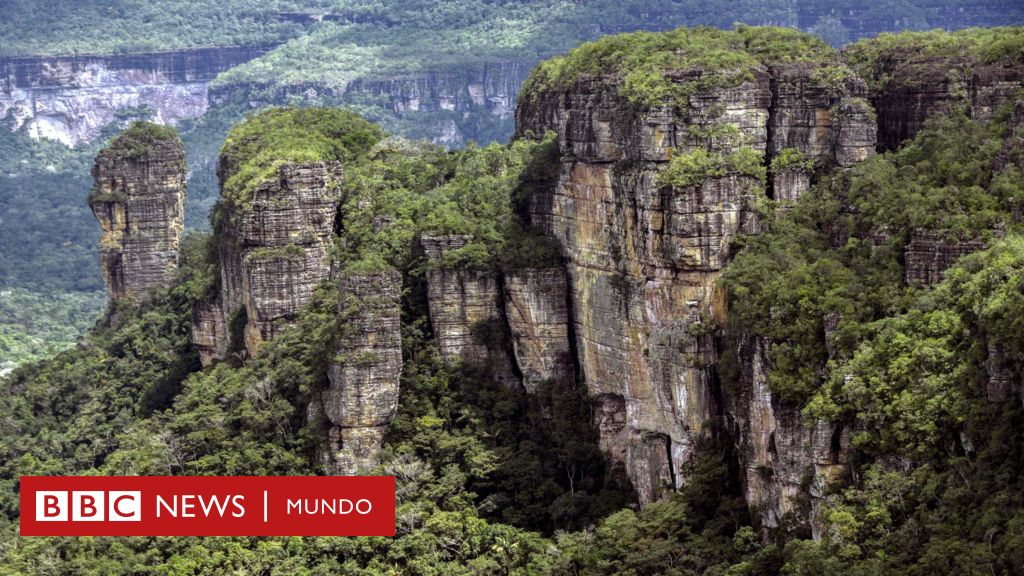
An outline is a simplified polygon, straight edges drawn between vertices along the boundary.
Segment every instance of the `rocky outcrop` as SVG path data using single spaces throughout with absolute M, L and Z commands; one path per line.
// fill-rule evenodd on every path
M 992 117 L 1001 105 L 1016 97 L 1024 83 L 1024 62 L 1007 59 L 986 62 L 966 49 L 930 54 L 919 46 L 911 44 L 903 48 L 894 48 L 878 57 L 864 73 L 866 79 L 874 85 L 869 98 L 877 113 L 878 129 L 878 149 L 883 150 L 894 150 L 904 141 L 913 137 L 924 125 L 926 119 L 932 115 L 961 109 L 975 119 L 984 120 Z
M 339 283 L 339 315 L 340 343 L 338 353 L 328 372 L 330 386 L 323 394 L 324 412 L 330 423 L 328 443 L 329 447 L 324 459 L 327 474 L 351 475 L 370 470 L 376 463 L 376 456 L 381 446 L 386 428 L 397 410 L 402 359 L 400 319 L 400 306 L 402 279 L 398 272 L 392 270 L 365 274 L 342 273 Z
M 271 340 L 285 327 L 294 322 L 301 307 L 308 303 L 316 286 L 329 275 L 328 251 L 334 231 L 334 224 L 341 197 L 342 168 L 338 162 L 317 162 L 304 164 L 290 163 L 280 166 L 275 177 L 258 184 L 246 198 L 223 199 L 218 207 L 216 236 L 221 284 L 220 300 L 222 318 L 209 319 L 208 324 L 231 325 L 244 313 L 244 328 L 239 335 L 216 332 L 216 344 L 212 346 L 200 339 L 207 330 L 193 331 L 193 343 L 211 351 L 209 359 L 217 358 L 222 350 L 243 345 L 249 354 L 255 354 L 263 342 Z M 200 319 L 211 318 L 212 304 L 200 303 L 193 315 Z M 223 183 L 230 177 L 232 166 L 222 165 L 221 178 Z M 225 341 L 239 336 L 243 342 Z
M 445 266 L 443 261 L 446 254 L 465 246 L 472 238 L 462 235 L 440 235 L 426 234 L 421 237 L 421 243 L 430 263 L 426 274 L 428 291 L 429 316 L 438 348 L 446 361 L 453 364 L 463 362 L 469 365 L 486 368 L 495 379 L 508 385 L 518 385 L 519 381 L 509 356 L 506 333 L 507 323 L 504 317 L 501 283 L 498 273 L 491 270 L 470 270 Z
M 151 289 L 171 282 L 177 270 L 179 243 L 183 227 L 186 190 L 185 148 L 175 133 L 140 123 L 117 138 L 97 156 L 93 169 L 94 187 L 89 196 L 89 204 L 102 228 L 100 247 L 100 264 L 109 295 L 113 300 L 144 297 Z
M 283 86 L 255 84 L 230 84 L 216 85 L 211 88 L 209 98 L 211 106 L 237 99 L 241 94 L 252 105 L 270 105 L 301 100 L 308 104 L 336 106 L 364 105 L 369 101 L 396 116 L 399 131 L 449 147 L 461 147 L 471 140 L 502 139 L 494 136 L 495 131 L 506 136 L 511 133 L 514 110 L 520 87 L 535 63 L 531 61 L 507 60 L 451 69 L 441 68 L 416 74 L 376 75 L 356 79 L 337 87 L 311 82 Z
M 214 360 L 226 358 L 229 336 L 224 316 L 222 303 L 219 297 L 211 301 L 197 301 L 193 306 L 191 317 L 191 343 L 198 353 L 202 367 L 209 366 Z
M 937 284 L 942 280 L 943 273 L 954 265 L 958 259 L 965 255 L 984 249 L 986 244 L 977 240 L 962 241 L 950 240 L 944 238 L 941 232 L 917 229 L 912 232 L 910 243 L 905 248 L 904 253 L 905 283 L 910 284 L 916 284 L 926 286 Z
M 572 383 L 573 375 L 573 361 L 570 353 L 567 283 L 564 269 L 560 268 L 512 270 L 504 276 L 505 313 L 511 337 L 515 359 L 527 393 L 533 393 L 543 381 L 552 380 L 559 384 Z
M 757 511 L 764 529 L 778 528 L 785 520 L 795 525 L 806 523 L 814 534 L 819 528 L 818 511 L 827 487 L 845 471 L 849 439 L 845 430 L 824 421 L 806 422 L 801 412 L 801 407 L 784 402 L 774 396 L 768 386 L 768 367 L 767 354 L 772 343 L 762 338 L 746 337 L 740 340 L 738 355 L 741 372 L 737 391 L 728 397 L 726 415 L 729 428 L 737 446 L 746 501 L 751 508 Z
M 12 114 L 14 129 L 25 128 L 32 137 L 54 139 L 72 146 L 98 137 L 101 129 L 112 122 L 134 116 L 145 116 L 160 124 L 174 125 L 182 120 L 201 116 L 208 109 L 208 86 L 217 74 L 266 52 L 270 46 L 257 47 L 231 47 L 106 56 L 45 56 L 0 59 L 0 118 Z
M 725 320 L 724 295 L 716 280 L 733 255 L 732 238 L 759 230 L 756 208 L 767 188 L 754 172 L 727 165 L 696 182 L 666 183 L 661 178 L 676 157 L 704 149 L 711 158 L 751 150 L 767 166 L 785 151 L 804 165 L 849 166 L 874 152 L 874 125 L 863 82 L 850 74 L 833 83 L 813 65 L 757 66 L 744 81 L 688 94 L 686 104 L 639 108 L 621 96 L 618 78 L 581 76 L 568 90 L 541 90 L 525 95 L 517 114 L 517 132 L 524 135 L 556 131 L 562 156 L 561 174 L 555 190 L 536 194 L 531 200 L 532 219 L 558 241 L 567 260 L 578 367 L 592 397 L 601 446 L 613 467 L 624 469 L 644 504 L 685 483 L 685 469 L 699 442 L 720 420 L 723 408 L 717 399 L 715 333 Z M 769 174 L 776 195 L 792 200 L 809 186 L 814 170 L 809 168 L 797 179 L 783 173 Z M 668 73 L 673 82 L 686 83 L 706 73 L 700 69 Z
M 874 115 L 864 98 L 868 95 L 866 83 L 837 62 L 827 63 L 800 62 L 769 67 L 771 101 L 768 107 L 769 121 L 767 126 L 768 160 L 771 170 L 769 185 L 774 199 L 791 203 L 810 187 L 815 167 L 850 167 L 873 154 L 875 143 Z M 795 161 L 781 165 L 779 161 L 788 158 Z

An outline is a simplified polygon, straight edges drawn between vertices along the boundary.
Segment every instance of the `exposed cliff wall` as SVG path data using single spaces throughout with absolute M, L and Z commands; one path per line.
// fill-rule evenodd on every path
M 402 368 L 400 309 L 402 279 L 397 270 L 377 273 L 359 274 L 342 273 L 339 283 L 339 327 L 341 334 L 338 353 L 328 372 L 330 384 L 323 397 L 324 411 L 330 423 L 328 450 L 324 457 L 327 473 L 349 475 L 367 471 L 374 466 L 386 429 L 398 407 L 399 381 Z
M 767 383 L 770 366 L 766 354 L 772 343 L 761 337 L 742 337 L 737 352 L 741 372 L 736 392 L 727 396 L 729 431 L 736 440 L 741 467 L 742 482 L 747 502 L 758 511 L 763 528 L 778 528 L 786 519 L 794 526 L 808 521 L 815 534 L 819 527 L 818 516 L 821 500 L 829 483 L 838 478 L 846 468 L 849 443 L 848 432 L 826 421 L 806 422 L 799 407 L 781 401 L 772 394 Z
M 273 339 L 280 330 L 294 321 L 300 308 L 308 302 L 317 284 L 328 276 L 328 250 L 334 230 L 334 223 L 341 196 L 342 167 L 338 162 L 316 162 L 307 164 L 288 163 L 279 167 L 274 178 L 259 183 L 244 201 L 223 201 L 219 206 L 217 240 L 220 280 L 220 316 L 216 314 L 212 303 L 200 303 L 193 313 L 201 329 L 193 329 L 193 342 L 203 350 L 204 361 L 220 358 L 226 349 L 242 345 L 251 354 L 255 354 L 263 342 Z M 243 313 L 244 327 L 241 334 L 230 334 L 216 327 L 232 325 L 239 317 Z M 225 162 L 221 174 L 222 182 L 227 180 L 236 168 Z M 225 339 L 241 337 L 242 342 L 230 342 Z
M 32 137 L 55 139 L 71 146 L 97 138 L 102 128 L 133 110 L 147 109 L 156 123 L 174 125 L 184 119 L 200 117 L 208 109 L 208 85 L 217 74 L 266 52 L 270 47 L 228 47 L 113 56 L 65 56 L 9 58 L 0 61 L 0 117 L 12 115 L 15 130 L 25 126 Z
M 551 379 L 560 384 L 571 383 L 574 375 L 569 339 L 568 296 L 565 269 L 556 267 L 545 269 L 527 269 L 507 272 L 504 278 L 505 314 L 511 336 L 516 363 L 522 376 L 523 385 L 528 393 L 534 393 L 541 382 Z
M 495 379 L 509 385 L 518 385 L 519 379 L 514 370 L 507 346 L 506 332 L 507 326 L 504 316 L 500 277 L 495 270 L 466 270 L 446 267 L 443 263 L 445 253 L 465 246 L 470 237 L 455 235 L 423 235 L 420 241 L 432 265 L 427 271 L 429 315 L 438 347 L 446 361 L 455 364 L 461 362 L 487 369 Z
M 940 232 L 921 230 L 914 230 L 904 252 L 904 259 L 905 279 L 906 283 L 927 286 L 936 284 L 942 280 L 943 273 L 954 265 L 959 258 L 965 255 L 985 248 L 985 243 L 976 240 L 964 241 L 951 240 L 944 238 Z
M 117 138 L 97 156 L 93 170 L 94 186 L 89 198 L 89 205 L 104 231 L 100 243 L 100 265 L 110 297 L 115 300 L 131 297 L 141 298 L 152 288 L 170 283 L 177 269 L 179 241 L 183 227 L 186 190 L 185 180 L 186 174 L 184 145 L 173 131 L 141 122 Z
M 685 96 L 682 102 L 640 106 L 626 99 L 621 75 L 580 76 L 567 87 L 544 87 L 539 83 L 521 99 L 516 130 L 520 135 L 557 131 L 563 167 L 555 191 L 534 195 L 531 208 L 533 219 L 559 242 L 568 262 L 578 364 L 593 399 L 602 447 L 613 464 L 623 467 L 644 503 L 686 482 L 686 467 L 700 440 L 726 416 L 749 427 L 736 430 L 744 467 L 754 469 L 770 456 L 759 436 L 780 422 L 777 443 L 787 464 L 766 487 L 752 477 L 747 488 L 753 506 L 770 507 L 792 491 L 813 464 L 813 435 L 806 435 L 797 410 L 789 410 L 755 390 L 752 378 L 738 396 L 759 401 L 723 404 L 714 369 L 719 354 L 714 337 L 726 314 L 718 277 L 732 256 L 731 241 L 738 234 L 758 231 L 757 207 L 769 190 L 781 201 L 795 199 L 822 166 L 850 166 L 874 152 L 875 129 L 865 83 L 848 72 L 830 80 L 840 63 L 829 58 L 816 62 L 754 64 L 740 81 L 705 79 L 715 74 L 699 67 L 665 73 Z M 770 168 L 765 184 L 743 157 Z M 760 414 L 766 422 L 751 429 L 748 414 Z
M 215 106 L 231 101 L 242 95 L 255 107 L 299 100 L 308 104 L 350 106 L 372 106 L 394 117 L 383 120 L 409 136 L 427 139 L 447 147 L 461 147 L 470 140 L 487 141 L 505 139 L 511 131 L 515 105 L 521 85 L 535 62 L 510 60 L 413 74 L 378 75 L 355 79 L 338 86 L 325 82 L 312 82 L 281 86 L 256 83 L 237 82 L 215 85 L 210 89 L 209 100 Z
M 872 87 L 869 98 L 877 113 L 878 125 L 878 149 L 894 150 L 904 141 L 914 136 L 924 125 L 925 119 L 934 114 L 961 109 L 977 120 L 989 119 L 1000 106 L 1016 96 L 1024 79 L 1024 62 L 1015 54 L 994 57 L 983 52 L 988 46 L 974 46 L 968 34 L 944 36 L 944 44 L 931 45 L 925 36 L 906 35 L 889 39 L 867 40 L 847 49 L 847 58 Z

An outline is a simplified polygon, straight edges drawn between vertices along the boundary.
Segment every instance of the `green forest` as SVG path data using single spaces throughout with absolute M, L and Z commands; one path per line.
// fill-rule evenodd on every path
M 325 281 L 294 325 L 253 358 L 233 357 L 201 371 L 188 341 L 191 306 L 218 282 L 207 233 L 187 236 L 176 281 L 144 303 L 123 303 L 109 309 L 74 349 L 20 368 L 0 383 L 4 433 L 0 442 L 0 574 L 47 573 L 101 574 L 140 573 L 171 574 L 703 574 L 707 575 L 928 574 L 1014 574 L 1024 571 L 1023 416 L 1020 403 L 986 400 L 986 342 L 1000 342 L 1012 363 L 1024 362 L 1024 241 L 1014 207 L 1023 187 L 1021 148 L 1006 148 L 1011 109 L 1005 107 L 984 123 L 956 111 L 935 118 L 905 146 L 824 178 L 785 211 L 766 198 L 762 232 L 736 239 L 742 250 L 721 279 L 729 297 L 730 325 L 722 327 L 725 340 L 753 332 L 774 339 L 770 390 L 813 416 L 844 423 L 854 430 L 851 461 L 855 476 L 828 488 L 823 515 L 829 529 L 815 542 L 798 522 L 764 532 L 742 500 L 732 445 L 709 438 L 687 470 L 689 481 L 676 495 L 637 510 L 632 494 L 602 463 L 585 387 L 546 384 L 534 395 L 508 389 L 471 366 L 450 366 L 441 360 L 427 317 L 424 255 L 409 248 L 424 230 L 474 234 L 475 241 L 443 263 L 449 267 L 517 269 L 547 266 L 561 257 L 524 218 L 528 197 L 557 177 L 557 142 L 551 138 L 452 150 L 389 136 L 348 111 L 325 109 L 275 109 L 253 116 L 230 131 L 222 154 L 239 171 L 225 183 L 225 202 L 244 202 L 248 192 L 279 160 L 339 160 L 346 166 L 345 202 L 332 257 L 335 266 L 352 270 L 395 268 L 403 276 L 401 399 L 377 471 L 398 477 L 398 536 L 388 538 L 17 538 L 17 475 L 35 474 L 317 474 L 324 429 L 306 418 L 306 405 L 325 385 L 325 371 L 337 347 L 336 285 Z M 946 230 L 954 238 L 981 238 L 989 247 L 962 259 L 936 287 L 905 284 L 900 249 L 917 227 Z M 828 354 L 819 319 L 828 312 L 840 312 L 834 355 Z M 694 171 L 681 165 L 666 172 L 667 185 L 687 185 Z M 736 382 L 735 362 L 724 358 L 717 371 L 725 390 Z M 896 457 L 914 462 L 908 473 L 884 463 Z M 869 234 L 880 226 L 889 231 L 880 243 Z M 382 217 L 392 223 L 384 234 L 373 230 Z M 848 230 L 845 243 L 834 242 L 835 229 Z
M 212 46 L 276 46 L 212 80 L 210 108 L 201 116 L 163 127 L 147 107 L 129 109 L 92 141 L 73 148 L 14 129 L 14 114 L 0 119 L 0 575 L 71 575 L 648 576 L 1007 576 L 1024 573 L 1024 31 L 1024 6 L 1001 0 L 594 1 L 460 0 L 454 2 L 341 0 L 182 2 L 12 0 L 0 22 L 0 58 L 50 54 L 124 54 Z M 340 278 L 381 272 L 400 275 L 400 394 L 374 467 L 360 472 L 397 478 L 395 537 L 22 537 L 19 533 L 20 475 L 324 475 L 334 426 L 323 409 L 353 310 Z M 339 167 L 319 192 L 340 197 L 318 224 L 328 230 L 322 279 L 296 315 L 275 319 L 274 336 L 249 349 L 248 303 L 221 318 L 227 351 L 200 358 L 195 312 L 227 294 L 226 254 L 244 247 L 235 234 L 246 211 L 285 207 L 291 189 L 282 167 Z M 188 188 L 178 262 L 172 277 L 147 294 L 108 297 L 98 254 L 101 232 L 88 204 L 95 158 L 126 163 L 149 177 L 149 140 L 179 138 L 186 148 Z M 436 317 L 436 277 L 481 278 L 495 279 L 498 316 L 472 322 L 467 340 L 517 363 L 507 280 L 520 273 L 558 271 L 568 377 L 544 379 L 532 390 L 503 381 L 496 367 L 446 357 Z M 625 417 L 674 419 L 701 400 L 713 413 L 677 462 L 678 440 L 647 422 L 613 422 L 630 433 L 622 458 L 657 463 L 629 451 L 655 444 L 671 478 L 656 478 L 653 499 L 630 476 L 599 413 L 608 397 L 644 404 L 623 381 L 602 381 L 584 368 L 614 364 L 616 319 L 628 341 L 654 325 L 671 336 L 659 351 L 650 337 L 632 357 L 674 413 Z M 441 74 L 467 93 L 486 67 L 511 62 L 525 71 L 516 112 L 492 113 L 493 104 L 403 112 L 385 94 L 345 92 L 351 81 Z M 291 234 L 284 245 L 260 245 L 241 257 L 245 264 L 306 257 L 307 228 L 283 229 Z M 792 506 L 771 521 L 748 491 L 750 478 L 797 492 L 773 495 Z M 787 432 L 809 446 L 826 422 L 828 462 L 786 443 L 777 418 L 785 412 L 801 426 Z M 681 238 L 703 257 L 717 248 L 721 266 L 673 260 L 671 241 Z M 914 256 L 933 266 L 949 254 L 956 262 L 926 283 L 912 274 Z M 743 434 L 762 433 L 769 464 L 746 462 Z M 432 256 L 421 239 L 456 234 L 459 247 Z M 785 200 L 775 195 L 783 175 L 806 177 L 806 186 Z M 784 485 L 785 459 L 807 456 L 804 477 Z M 663 309 L 638 296 L 637 286 L 652 292 L 680 288 Z M 875 131 L 906 129 L 913 137 L 886 147 Z M 844 165 L 836 158 L 861 136 L 865 155 Z M 437 134 L 452 125 L 466 140 L 446 147 Z M 774 150 L 781 130 L 810 135 Z M 757 394 L 762 414 L 730 409 Z M 610 300 L 588 299 L 603 286 L 591 278 L 607 278 Z M 686 396 L 703 375 L 709 399 Z M 924 234 L 932 241 L 913 256 L 909 247 Z M 557 127 L 544 134 L 524 128 L 532 123 Z M 583 330 L 606 319 L 594 341 Z

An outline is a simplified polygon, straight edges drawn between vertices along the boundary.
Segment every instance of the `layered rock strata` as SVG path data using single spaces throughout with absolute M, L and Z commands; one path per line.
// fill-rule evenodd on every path
M 751 149 L 768 165 L 787 150 L 807 166 L 850 166 L 873 153 L 875 128 L 863 82 L 852 75 L 827 85 L 814 65 L 754 66 L 741 83 L 690 93 L 684 106 L 639 107 L 621 97 L 616 77 L 581 77 L 567 90 L 541 90 L 526 95 L 516 115 L 519 135 L 556 130 L 562 157 L 561 175 L 554 191 L 537 194 L 530 200 L 533 220 L 558 241 L 567 260 L 578 365 L 592 397 L 601 445 L 613 466 L 623 468 L 643 503 L 658 498 L 686 481 L 686 466 L 701 440 L 731 406 L 719 406 L 715 367 L 718 357 L 714 335 L 725 319 L 724 296 L 716 280 L 732 256 L 732 238 L 759 230 L 755 207 L 766 194 L 766 186 L 753 173 L 727 167 L 696 182 L 665 186 L 659 179 L 674 157 L 702 149 L 720 156 Z M 812 436 L 796 432 L 796 425 L 780 442 L 792 454 L 791 477 L 801 476 L 814 465 Z M 780 170 L 768 178 L 777 198 L 791 201 L 810 186 L 814 167 L 795 177 Z M 701 76 L 704 70 L 668 73 L 673 82 L 685 83 Z M 751 495 L 786 492 L 787 479 L 768 488 L 750 487 Z M 739 431 L 738 443 L 755 444 L 749 429 Z M 762 410 L 772 419 L 780 406 L 769 401 Z M 758 453 L 748 452 L 743 466 L 757 466 Z
M 877 112 L 878 134 L 878 149 L 883 150 L 894 150 L 904 141 L 913 137 L 924 125 L 927 118 L 935 114 L 957 110 L 963 110 L 976 120 L 987 120 L 1006 102 L 1016 97 L 1024 80 L 1024 63 L 1007 58 L 991 62 L 985 62 L 963 50 L 947 54 L 923 55 L 917 45 L 903 49 L 896 48 L 882 54 L 874 64 L 874 68 L 865 72 L 866 78 L 875 85 L 869 98 Z
M 89 197 L 89 204 L 102 229 L 100 245 L 100 265 L 109 295 L 114 300 L 143 297 L 152 289 L 169 283 L 177 272 L 179 246 L 183 225 L 186 182 L 185 149 L 177 135 L 163 134 L 156 136 L 134 130 L 130 130 L 115 140 L 97 156 L 93 169 L 94 187 Z
M 508 352 L 506 341 L 507 324 L 504 317 L 501 281 L 497 272 L 490 270 L 471 270 L 451 268 L 443 264 L 444 255 L 465 246 L 472 238 L 462 235 L 440 235 L 429 234 L 421 236 L 421 244 L 430 262 L 427 273 L 429 316 L 438 348 L 446 361 L 453 364 L 463 362 L 469 365 L 487 368 L 495 379 L 508 385 L 518 385 L 519 381 Z
M 33 138 L 56 139 L 70 146 L 89 141 L 99 136 L 103 127 L 128 115 L 144 112 L 158 123 L 173 125 L 184 119 L 199 117 L 207 110 L 209 84 L 219 73 L 266 52 L 270 46 L 230 47 L 105 56 L 82 55 L 0 58 L 0 117 L 12 116 L 14 130 L 24 128 Z
M 193 342 L 213 352 L 206 354 L 209 360 L 220 357 L 221 351 L 242 346 L 250 354 L 255 354 L 263 342 L 271 340 L 285 327 L 294 322 L 301 307 L 308 303 L 316 286 L 329 275 L 328 252 L 334 231 L 334 223 L 341 197 L 342 168 L 336 161 L 303 164 L 289 163 L 278 168 L 275 177 L 258 184 L 245 199 L 223 200 L 218 209 L 217 247 L 221 279 L 220 316 L 216 317 L 209 302 L 197 305 L 198 317 L 206 320 L 207 324 L 229 326 L 244 319 L 244 326 L 239 334 L 218 333 L 213 346 L 196 339 L 203 337 L 203 331 L 193 332 Z M 222 184 L 230 176 L 231 166 L 222 166 L 221 178 Z
M 227 354 L 228 338 L 228 331 L 223 313 L 222 304 L 219 297 L 211 301 L 197 301 L 193 306 L 191 317 L 191 343 L 198 353 L 202 367 L 209 366 L 214 360 L 225 358 Z
M 819 528 L 818 511 L 829 484 L 840 477 L 846 468 L 849 437 L 846 430 L 824 421 L 806 422 L 799 407 L 781 401 L 773 395 L 768 385 L 769 364 L 767 358 L 772 342 L 760 337 L 743 337 L 740 342 L 738 352 L 741 373 L 737 394 L 728 398 L 727 422 L 732 435 L 736 440 L 741 468 L 741 477 L 747 504 L 757 511 L 764 529 L 778 528 L 786 519 L 795 524 L 807 522 L 815 534 Z
M 341 333 L 338 353 L 328 372 L 330 385 L 323 395 L 324 412 L 330 424 L 325 466 L 328 474 L 351 475 L 370 470 L 376 463 L 376 456 L 381 446 L 386 428 L 397 410 L 402 363 L 400 313 L 402 279 L 398 271 L 392 271 L 364 274 L 342 274 L 339 283 L 339 328 Z
M 567 281 L 564 269 L 559 268 L 527 269 L 507 273 L 504 277 L 504 305 L 516 363 L 522 376 L 523 385 L 528 393 L 534 393 L 542 382 L 552 380 L 560 384 L 572 383 L 573 369 L 569 340 L 569 332 Z
M 917 229 L 912 232 L 910 243 L 905 247 L 904 254 L 905 283 L 930 286 L 941 282 L 944 272 L 953 266 L 960 257 L 984 249 L 986 244 L 976 240 L 964 241 L 946 240 L 940 232 Z

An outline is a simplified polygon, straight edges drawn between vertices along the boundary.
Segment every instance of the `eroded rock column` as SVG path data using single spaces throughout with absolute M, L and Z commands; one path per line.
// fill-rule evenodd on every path
M 183 226 L 184 206 L 186 195 L 186 166 L 184 145 L 173 130 L 148 124 L 137 124 L 116 139 L 97 156 L 93 169 L 94 187 L 87 200 L 103 231 L 100 244 L 100 264 L 109 295 L 114 300 L 143 297 L 153 288 L 166 285 L 172 281 L 177 270 L 179 245 Z
M 274 178 L 261 182 L 243 198 L 223 199 L 217 209 L 218 227 L 216 235 L 221 283 L 219 316 L 212 303 L 199 303 L 193 314 L 200 329 L 193 329 L 193 341 L 203 354 L 204 363 L 223 356 L 224 351 L 233 347 L 243 348 L 250 354 L 256 354 L 263 343 L 272 339 L 297 319 L 298 312 L 310 299 L 316 286 L 329 275 L 328 251 L 332 241 L 335 220 L 341 197 L 342 167 L 336 161 L 304 164 L 289 163 L 279 167 Z M 226 171 L 220 174 L 223 183 L 230 175 Z M 226 328 L 222 330 L 208 330 L 206 326 Z
M 387 426 L 392 420 L 397 409 L 402 365 L 400 310 L 402 279 L 396 270 L 363 274 L 342 274 L 339 283 L 339 315 L 340 343 L 337 355 L 328 372 L 330 386 L 323 395 L 324 412 L 330 423 L 328 449 L 324 459 L 327 472 L 331 474 L 351 475 L 367 471 L 374 466 Z
M 473 270 L 447 267 L 444 263 L 445 254 L 463 247 L 471 240 L 469 236 L 428 234 L 421 237 L 421 243 L 430 262 L 427 274 L 429 315 L 436 342 L 445 360 L 452 364 L 463 362 L 469 365 L 486 368 L 496 380 L 510 386 L 520 384 L 508 354 L 507 327 L 503 312 L 503 300 L 499 275 L 494 270 Z

